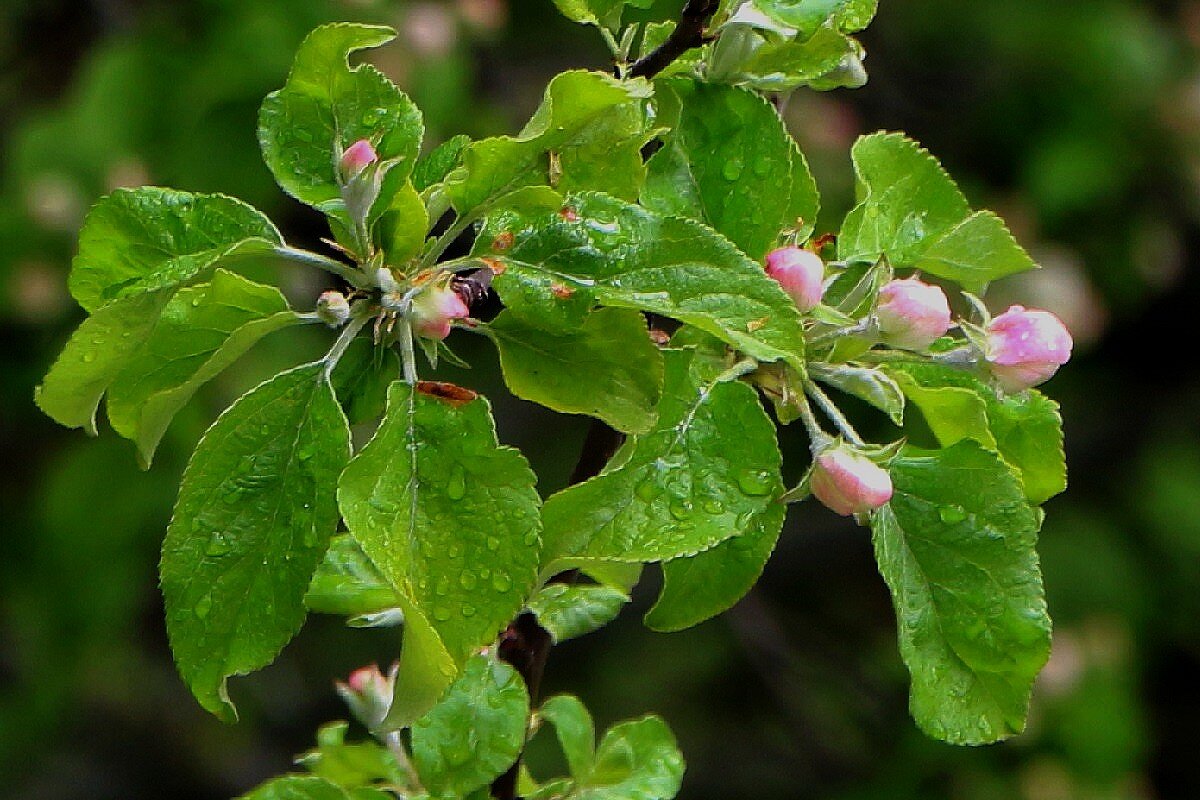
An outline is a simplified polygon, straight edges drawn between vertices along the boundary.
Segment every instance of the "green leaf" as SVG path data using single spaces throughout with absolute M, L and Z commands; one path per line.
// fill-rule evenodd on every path
M 724 80 L 740 83 L 760 91 L 787 92 L 804 85 L 820 92 L 838 88 L 858 88 L 866 82 L 866 75 L 862 65 L 864 52 L 860 43 L 840 31 L 836 25 L 829 23 L 821 27 L 808 39 L 787 38 L 783 39 L 761 32 L 746 34 L 754 45 L 753 54 L 740 62 L 732 76 L 725 76 Z
M 729 609 L 749 591 L 758 580 L 777 543 L 786 513 L 786 506 L 776 502 L 754 517 L 747 530 L 707 551 L 694 556 L 671 560 L 663 563 L 664 587 L 654 607 L 645 615 L 645 624 L 655 631 L 678 631 L 701 623 Z
M 859 138 L 852 152 L 858 183 L 858 205 L 847 215 L 839 241 L 840 259 L 873 261 L 885 254 L 894 267 L 911 267 L 957 282 L 972 292 L 979 292 L 989 281 L 1036 267 L 1026 252 L 1017 244 L 1001 220 L 989 212 L 972 213 L 966 200 L 935 158 L 916 143 L 900 134 L 879 133 Z
M 382 416 L 386 408 L 388 387 L 399 377 L 401 366 L 399 356 L 393 348 L 375 346 L 367 337 L 360 337 L 352 341 L 335 368 L 331 376 L 332 385 L 351 425 L 367 424 Z
M 570 71 L 557 75 L 548 86 L 541 106 L 518 136 L 489 138 L 472 143 L 463 153 L 463 166 L 447 178 L 447 191 L 458 214 L 475 219 L 496 205 L 498 201 L 522 187 L 546 184 L 564 192 L 588 190 L 601 191 L 630 200 L 635 200 L 646 173 L 640 150 L 653 133 L 644 107 L 651 94 L 651 84 L 639 79 L 622 81 L 600 72 Z
M 644 432 L 652 426 L 662 385 L 663 361 L 660 351 L 650 339 L 644 318 L 635 311 L 619 309 L 601 309 L 590 314 L 576 332 L 560 333 L 541 330 L 506 312 L 499 315 L 485 330 L 497 346 L 506 384 L 514 395 L 546 406 L 559 412 L 588 414 L 603 420 L 619 431 L 633 433 Z
M 125 367 L 134 360 L 141 346 L 151 334 L 162 310 L 169 300 L 173 290 L 162 289 L 129 296 L 105 306 L 81 323 L 35 392 L 35 401 L 44 413 L 66 427 L 83 428 L 91 435 L 97 434 L 95 415 L 101 398 Z
M 118 299 L 140 293 L 174 287 L 187 283 L 217 262 L 232 255 L 268 251 L 283 241 L 278 231 L 266 217 L 245 203 L 222 195 L 196 194 L 155 187 L 133 189 L 118 189 L 97 203 L 89 212 L 80 233 L 79 250 L 73 262 L 69 286 L 73 296 L 90 313 Z
M 680 117 L 663 147 L 650 159 L 648 177 L 642 192 L 642 204 L 663 215 L 686 216 L 707 223 L 753 258 L 761 260 L 785 230 L 798 229 L 802 237 L 811 231 L 819 210 L 819 196 L 805 160 L 773 106 L 760 95 L 738 87 L 709 85 L 688 79 L 666 82 L 667 91 L 674 91 L 682 104 Z
M 625 6 L 630 5 L 640 8 L 649 8 L 653 0 L 553 0 L 555 5 L 563 15 L 575 22 L 609 28 L 615 32 L 619 27 L 622 13 Z
M 1003 221 L 991 211 L 981 211 L 973 214 L 939 237 L 931 241 L 929 245 L 911 265 L 918 270 L 954 281 L 971 290 L 978 290 L 995 279 L 1037 268 L 1030 256 L 1016 241 Z
M 381 217 L 378 224 L 380 243 L 390 263 L 400 264 L 409 260 L 419 253 L 424 243 L 429 227 L 429 216 L 424 202 L 411 182 L 400 187 L 392 199 L 391 205 Z
M 594 763 L 596 743 L 596 735 L 594 723 L 589 712 L 579 699 L 571 695 L 558 695 L 545 701 L 537 712 L 541 719 L 553 725 L 562 750 L 566 758 L 571 776 L 577 780 L 585 779 L 590 772 Z
M 1050 629 L 1035 546 L 1040 518 L 1025 500 L 1020 485 L 999 458 L 966 440 L 950 448 L 932 452 L 908 450 L 890 466 L 896 492 L 889 504 L 874 515 L 872 523 L 878 566 L 891 591 L 897 614 L 901 654 L 912 675 L 911 710 L 918 725 L 931 736 L 956 744 L 983 744 L 1006 738 L 1023 730 L 1033 680 L 1049 656 Z
M 227 721 L 236 716 L 226 690 L 226 679 L 268 665 L 302 625 L 305 615 L 303 597 L 337 527 L 338 515 L 333 488 L 350 455 L 349 429 L 326 378 L 323 361 L 284 372 L 243 396 L 218 418 L 199 443 L 184 474 L 180 492 L 164 543 L 160 570 L 170 642 L 179 670 L 202 706 Z
M 656 715 L 615 725 L 606 732 L 597 748 L 592 769 L 586 779 L 579 781 L 576 788 L 568 797 L 583 800 L 669 800 L 677 795 L 682 782 L 684 762 L 673 735 L 665 723 Z
M 277 289 L 257 284 L 218 268 L 211 282 L 181 289 L 166 304 L 157 323 L 134 358 L 120 372 L 108 391 L 107 412 L 114 430 L 137 444 L 143 464 L 149 465 L 158 444 L 174 416 L 203 384 L 215 377 L 268 334 L 301 322 Z
M 964 439 L 971 439 L 996 452 L 1018 473 L 1030 503 L 1038 505 L 1067 489 L 1067 477 L 1061 417 L 1056 403 L 1034 390 L 1015 395 L 1002 395 L 973 375 L 948 367 L 934 364 L 896 363 L 887 367 L 912 402 L 919 408 L 941 446 L 948 447 Z
M 439 145 L 416 163 L 412 176 L 412 181 L 418 192 L 423 192 L 446 179 L 450 172 L 460 164 L 463 152 L 471 141 L 467 135 L 457 135 Z
M 887 414 L 894 424 L 902 426 L 905 403 L 905 396 L 896 381 L 880 369 L 841 364 L 812 364 L 811 369 L 812 377 L 850 395 L 855 396 Z
M 482 249 L 507 267 L 495 284 L 505 302 L 510 286 L 521 280 L 524 316 L 531 318 L 541 284 L 540 303 L 550 316 L 561 301 L 548 283 L 556 282 L 578 295 L 591 295 L 604 305 L 639 309 L 674 318 L 712 334 L 761 361 L 785 360 L 803 370 L 804 341 L 796 305 L 761 267 L 708 227 L 692 220 L 664 217 L 604 195 L 586 194 L 567 197 L 567 208 L 560 212 L 501 212 L 490 216 L 480 239 Z M 493 247 L 497 240 L 513 242 L 507 249 Z
M 693 351 L 667 351 L 665 388 L 655 429 L 636 441 L 624 464 L 584 483 L 573 486 L 549 498 L 543 509 L 546 543 L 544 576 L 591 559 L 651 563 L 699 553 L 747 529 L 755 515 L 766 509 L 780 493 L 780 455 L 773 426 L 750 387 L 738 381 L 698 384 L 689 372 Z
M 527 608 L 536 615 L 540 625 L 550 633 L 555 643 L 561 642 L 588 634 L 611 622 L 631 599 L 626 593 L 605 585 L 551 583 L 544 586 L 530 601 Z
M 401 593 L 400 606 L 404 615 L 403 645 L 391 705 L 382 726 L 385 730 L 397 730 L 407 726 L 430 710 L 452 682 L 458 670 L 458 663 L 448 651 L 439 633 L 418 606 Z
M 492 782 L 514 763 L 524 747 L 530 708 L 529 698 L 523 681 L 510 665 L 486 656 L 475 656 L 467 662 L 461 674 L 444 696 L 428 713 L 414 724 L 412 730 L 412 756 L 423 785 L 434 795 L 461 797 Z
M 355 789 L 379 782 L 394 786 L 403 786 L 406 782 L 406 774 L 391 751 L 375 741 L 347 742 L 346 737 L 349 726 L 347 722 L 339 721 L 324 725 L 317 731 L 317 746 L 297 759 L 296 763 L 306 768 L 315 776 L 330 781 L 345 789 Z
M 373 66 L 365 64 L 350 68 L 347 56 L 359 50 L 381 46 L 394 38 L 394 32 L 387 27 L 355 24 L 331 24 L 316 28 L 301 44 L 285 86 L 267 96 L 259 114 L 259 139 L 264 158 L 279 185 L 296 199 L 344 220 L 345 214 L 338 177 L 338 162 L 341 151 L 362 138 L 372 142 L 382 164 L 394 163 L 387 172 L 381 197 L 383 209 L 414 169 L 424 131 L 421 114 L 412 101 Z
M 372 614 L 396 608 L 399 603 L 396 592 L 370 560 L 351 536 L 342 534 L 333 537 L 323 561 L 317 569 L 304 599 L 306 607 L 312 612 L 342 615 L 353 617 Z
M 752 5 L 778 22 L 796 29 L 800 38 L 811 36 L 822 26 L 832 26 L 841 31 L 850 33 L 865 29 L 877 11 L 877 0 L 751 0 Z
M 841 8 L 837 16 L 839 26 L 844 32 L 851 33 L 865 29 L 877 13 L 878 5 L 878 0 L 848 0 Z
M 318 777 L 296 776 L 285 776 L 274 779 L 243 796 L 240 800 L 348 800 L 348 796 L 344 790 L 335 784 Z
M 520 453 L 498 444 L 487 400 L 454 386 L 421 384 L 418 392 L 399 381 L 389 391 L 387 414 L 379 430 L 346 469 L 339 482 L 338 499 L 350 532 L 390 584 L 407 600 L 405 641 L 397 699 L 404 695 L 401 689 L 410 660 L 424 678 L 434 681 L 489 643 L 520 609 L 535 583 L 541 540 L 535 477 Z M 436 699 L 438 686 L 426 684 L 420 694 L 422 703 Z M 414 701 L 404 711 L 418 716 L 427 710 Z M 399 721 L 395 706 L 389 724 Z

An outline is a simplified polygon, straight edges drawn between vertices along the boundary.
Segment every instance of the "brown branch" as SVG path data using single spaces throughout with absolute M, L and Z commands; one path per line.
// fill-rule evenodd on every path
M 688 50 L 701 46 L 709 40 L 705 30 L 708 23 L 719 7 L 719 0 L 689 0 L 683 10 L 679 21 L 667 40 L 654 50 L 633 64 L 627 74 L 631 77 L 652 78 L 657 75 Z

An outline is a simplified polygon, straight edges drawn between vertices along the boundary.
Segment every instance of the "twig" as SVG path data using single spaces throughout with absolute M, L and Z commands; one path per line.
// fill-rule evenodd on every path
M 705 30 L 708 23 L 718 9 L 719 0 L 689 0 L 682 11 L 678 23 L 668 38 L 658 47 L 632 65 L 627 73 L 629 77 L 652 78 L 657 75 L 688 50 L 701 46 L 708 41 Z

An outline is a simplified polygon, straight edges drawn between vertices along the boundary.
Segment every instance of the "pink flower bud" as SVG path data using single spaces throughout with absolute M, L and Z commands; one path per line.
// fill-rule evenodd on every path
M 345 295 L 338 291 L 330 290 L 322 293 L 319 297 L 316 304 L 316 313 L 319 319 L 331 327 L 335 328 L 339 327 L 349 319 L 350 313 L 350 305 Z
M 896 347 L 913 350 L 925 350 L 951 328 L 951 311 L 945 294 L 940 287 L 925 283 L 915 278 L 891 281 L 880 289 L 880 300 L 876 313 L 878 326 L 886 342 Z
M 382 722 L 391 706 L 398 666 L 393 666 L 386 676 L 377 665 L 372 664 L 356 670 L 350 674 L 346 682 L 336 682 L 336 689 L 355 716 L 367 726 L 373 728 Z
M 775 250 L 768 254 L 766 260 L 766 273 L 778 282 L 784 290 L 794 301 L 801 312 L 807 312 L 819 304 L 823 296 L 824 262 L 816 253 L 796 247 L 783 247 Z
M 412 312 L 415 330 L 419 336 L 435 339 L 445 339 L 450 333 L 452 320 L 465 318 L 469 316 L 470 311 L 457 292 L 447 286 L 429 288 L 417 295 L 412 304 Z
M 378 161 L 378 156 L 372 144 L 365 138 L 357 141 L 344 151 L 340 163 L 341 176 L 345 183 L 357 177 L 370 165 Z
M 888 472 L 868 459 L 845 447 L 836 447 L 825 450 L 817 456 L 810 480 L 810 486 L 813 494 L 821 502 L 836 513 L 845 516 L 869 511 L 879 508 L 892 498 L 893 486 Z
M 1073 344 L 1069 331 L 1054 314 L 1041 310 L 1029 310 L 1015 304 L 988 325 L 988 350 L 986 357 L 992 372 L 1005 392 L 1018 392 L 1043 383 L 1055 374 L 1060 366 L 1069 360 Z

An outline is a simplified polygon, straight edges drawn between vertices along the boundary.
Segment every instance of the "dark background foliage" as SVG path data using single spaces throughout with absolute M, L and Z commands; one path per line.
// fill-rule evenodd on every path
M 872 563 L 868 534 L 816 508 L 797 508 L 759 588 L 727 616 L 678 635 L 651 635 L 631 609 L 611 628 L 555 650 L 548 689 L 579 692 L 603 723 L 655 709 L 672 722 L 689 762 L 685 798 L 1021 798 L 1039 800 L 1200 797 L 1194 745 L 1200 693 L 1200 387 L 1193 368 L 1200 238 L 1200 2 L 882 0 L 880 15 L 865 36 L 871 83 L 861 91 L 793 96 L 786 116 L 819 175 L 832 228 L 852 197 L 848 149 L 855 135 L 882 127 L 906 130 L 939 155 L 976 204 L 999 209 L 1045 269 L 994 289 L 993 307 L 1018 298 L 1058 311 L 1078 336 L 1077 359 L 1047 387 L 1064 404 L 1072 478 L 1070 491 L 1050 504 L 1041 549 L 1055 631 L 1054 655 L 1036 690 L 1029 731 L 1005 745 L 963 750 L 927 740 L 911 725 L 888 597 Z M 234 683 L 243 722 L 227 727 L 201 712 L 173 672 L 155 582 L 156 554 L 186 454 L 222 404 L 273 370 L 323 346 L 320 336 L 272 338 L 194 401 L 173 426 L 153 471 L 139 472 L 130 446 L 106 431 L 95 442 L 56 427 L 31 404 L 33 388 L 81 315 L 64 290 L 74 237 L 89 203 L 114 186 L 150 183 L 239 195 L 271 214 L 295 241 L 316 246 L 319 219 L 277 191 L 258 155 L 253 126 L 261 96 L 282 83 L 296 45 L 311 26 L 339 18 L 394 24 L 401 40 L 373 58 L 423 106 L 432 139 L 513 131 L 526 118 L 551 74 L 571 66 L 604 67 L 606 54 L 594 33 L 559 19 L 549 0 L 6 0 L 0 6 L 0 500 L 0 785 L 19 798 L 210 798 L 231 796 L 288 767 L 319 723 L 342 716 L 331 678 L 396 652 L 395 632 L 349 630 L 330 618 L 315 618 L 274 667 Z M 502 438 L 530 455 L 547 493 L 563 485 L 587 424 L 503 398 L 492 354 L 468 340 L 460 344 L 476 369 L 446 374 L 495 396 Z M 291 269 L 276 275 L 299 302 L 312 302 L 321 278 Z M 649 14 L 668 17 L 679 4 L 661 0 Z M 642 607 L 655 591 L 652 576 L 636 597 Z M 789 432 L 784 445 L 798 455 L 803 444 Z M 554 758 L 535 751 L 534 770 Z

